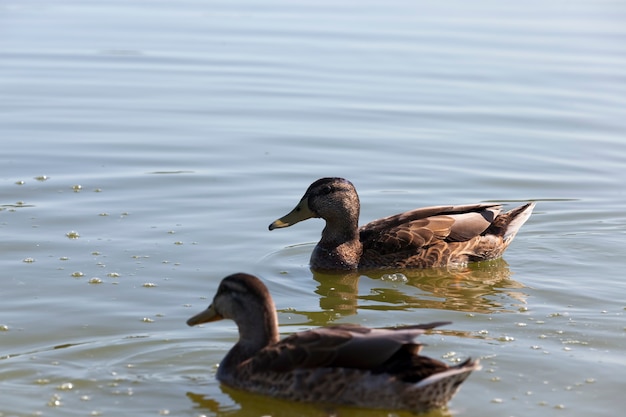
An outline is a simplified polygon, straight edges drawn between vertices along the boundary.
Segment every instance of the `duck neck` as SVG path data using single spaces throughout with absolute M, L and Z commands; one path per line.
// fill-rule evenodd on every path
M 273 302 L 270 302 L 271 305 L 265 305 L 262 312 L 257 309 L 252 308 L 253 312 L 248 314 L 245 320 L 236 321 L 239 332 L 239 340 L 222 360 L 218 369 L 217 376 L 218 380 L 230 384 L 236 385 L 239 366 L 242 362 L 254 356 L 262 349 L 279 341 L 277 318 Z
M 313 251 L 310 262 L 313 268 L 346 269 L 357 269 L 362 252 L 362 244 L 359 237 L 358 227 L 356 221 L 352 222 L 340 221 L 334 222 L 327 220 L 326 226 L 322 234 L 322 238 Z
M 246 320 L 241 320 L 237 321 L 239 333 L 239 340 L 236 346 L 239 350 L 240 354 L 247 358 L 252 356 L 265 347 L 279 341 L 278 324 L 275 307 L 273 302 L 270 301 L 263 306 L 262 312 L 255 308 L 253 312 L 247 314 Z
M 326 222 L 325 228 L 323 230 L 321 239 L 319 245 L 325 248 L 332 248 L 344 244 L 348 242 L 359 241 L 358 223 L 359 215 L 359 211 L 358 207 L 342 207 L 342 211 L 331 216 L 325 216 L 324 219 Z

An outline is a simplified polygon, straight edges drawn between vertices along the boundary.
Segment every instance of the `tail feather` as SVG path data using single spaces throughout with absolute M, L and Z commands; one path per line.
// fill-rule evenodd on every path
M 511 217 L 511 219 L 506 228 L 503 238 L 506 244 L 510 243 L 510 242 L 515 236 L 521 227 L 529 218 L 536 204 L 534 201 L 525 205 L 516 208 L 508 212 L 507 215 Z
M 474 360 L 469 359 L 462 363 L 462 364 L 452 367 L 448 371 L 438 373 L 426 378 L 415 384 L 415 388 L 421 388 L 433 384 L 445 382 L 450 383 L 450 385 L 458 386 L 462 382 L 474 371 L 482 368 L 478 359 Z
M 474 360 L 469 359 L 461 364 L 453 367 L 444 372 L 440 372 L 422 380 L 413 386 L 413 390 L 407 391 L 413 396 L 412 400 L 419 398 L 419 404 L 411 408 L 418 410 L 426 410 L 445 406 L 459 389 L 461 385 L 473 371 L 481 369 L 479 360 Z M 415 395 L 418 391 L 420 395 Z

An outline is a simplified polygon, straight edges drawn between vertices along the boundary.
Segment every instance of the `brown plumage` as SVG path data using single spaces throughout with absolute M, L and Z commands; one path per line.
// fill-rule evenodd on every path
M 218 380 L 229 386 L 260 394 L 297 401 L 375 408 L 411 410 L 417 412 L 445 406 L 472 371 L 480 368 L 478 361 L 469 360 L 451 367 L 442 362 L 420 355 L 421 345 L 413 340 L 428 330 L 447 323 L 443 322 L 392 328 L 373 329 L 349 324 L 334 325 L 293 334 L 279 341 L 275 307 L 267 288 L 259 279 L 251 275 L 239 273 L 224 278 L 209 308 L 188 320 L 189 326 L 228 318 L 234 320 L 239 328 L 239 340 L 220 363 L 217 374 Z
M 469 262 L 499 258 L 532 213 L 535 203 L 529 203 L 501 214 L 500 204 L 477 204 L 454 206 L 437 206 L 416 209 L 373 221 L 359 228 L 358 223 L 360 204 L 357 192 L 352 183 L 342 178 L 322 178 L 311 184 L 298 204 L 292 211 L 269 226 L 270 230 L 289 226 L 309 218 L 322 218 L 327 222 L 322 235 L 311 256 L 310 263 L 312 268 L 326 270 L 374 269 L 385 268 L 422 268 L 464 264 Z

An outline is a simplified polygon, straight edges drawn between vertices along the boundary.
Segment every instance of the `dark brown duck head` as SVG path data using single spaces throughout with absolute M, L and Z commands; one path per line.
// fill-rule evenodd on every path
M 348 230 L 358 235 L 357 231 L 360 208 L 359 198 L 355 188 L 351 182 L 342 178 L 330 177 L 320 179 L 311 184 L 295 208 L 289 213 L 270 224 L 269 230 L 287 227 L 310 218 L 322 218 L 326 221 L 328 230 Z
M 275 306 L 269 292 L 264 284 L 257 278 L 251 275 L 243 273 L 236 273 L 223 279 L 212 302 L 208 308 L 187 320 L 189 326 L 212 322 L 224 319 L 231 319 L 237 324 L 240 336 L 240 343 L 250 347 L 254 346 L 257 350 L 271 343 L 276 343 L 279 339 Z
M 351 182 L 343 178 L 331 177 L 320 179 L 311 184 L 295 208 L 289 213 L 270 224 L 269 230 L 287 227 L 310 218 L 321 218 L 325 220 L 326 224 L 322 232 L 321 239 L 316 246 L 311 256 L 311 266 L 318 269 L 338 269 L 347 270 L 357 268 L 362 251 L 362 244 L 360 240 L 358 226 L 360 207 L 359 198 L 355 188 Z

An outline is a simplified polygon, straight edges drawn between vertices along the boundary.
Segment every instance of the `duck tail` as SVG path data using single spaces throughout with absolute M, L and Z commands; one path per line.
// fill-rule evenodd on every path
M 506 244 L 510 243 L 515 236 L 523 224 L 529 219 L 536 204 L 535 202 L 531 202 L 524 205 L 511 210 L 505 214 L 509 220 L 503 235 L 503 238 Z
M 521 227 L 529 218 L 535 206 L 535 202 L 531 202 L 521 206 L 517 207 L 507 212 L 497 215 L 490 226 L 481 234 L 484 236 L 489 235 L 500 236 L 504 240 L 504 249 L 509 245 Z
M 415 384 L 415 388 L 419 388 L 443 381 L 449 382 L 456 389 L 473 371 L 482 369 L 479 359 L 474 360 L 469 358 L 458 365 L 451 367 L 446 371 L 437 373 L 422 380 Z
M 413 390 L 414 393 L 419 392 L 422 399 L 428 405 L 424 409 L 441 407 L 446 405 L 459 389 L 461 384 L 466 380 L 473 371 L 482 369 L 479 360 L 472 360 L 471 358 L 458 365 L 450 368 L 446 371 L 434 374 L 422 380 L 414 385 Z

